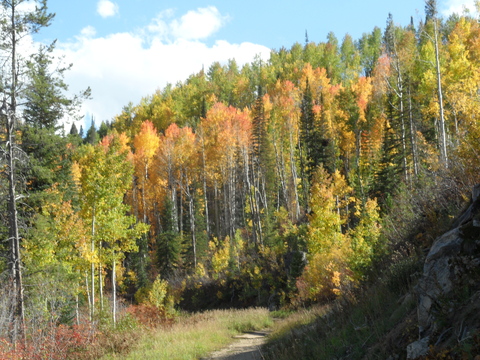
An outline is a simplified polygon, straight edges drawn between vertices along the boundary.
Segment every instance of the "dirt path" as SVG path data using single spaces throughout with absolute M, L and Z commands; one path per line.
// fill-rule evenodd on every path
M 260 347 L 266 342 L 266 336 L 268 335 L 268 331 L 255 331 L 236 336 L 234 337 L 235 341 L 228 347 L 215 352 L 203 360 L 262 360 L 263 358 L 260 351 Z

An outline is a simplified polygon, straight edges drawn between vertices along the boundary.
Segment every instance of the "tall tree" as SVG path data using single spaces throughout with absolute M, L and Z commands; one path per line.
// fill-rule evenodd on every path
M 48 46 L 41 45 L 37 53 L 33 54 L 30 59 L 26 64 L 27 70 L 28 81 L 25 88 L 25 107 L 23 110 L 23 115 L 26 123 L 37 128 L 47 128 L 57 130 L 59 129 L 58 121 L 66 116 L 72 117 L 72 120 L 78 120 L 77 110 L 81 100 L 90 96 L 90 89 L 88 88 L 81 93 L 72 97 L 65 96 L 64 93 L 68 90 L 68 86 L 64 81 L 64 73 L 70 69 L 72 65 L 64 66 L 56 66 L 52 72 L 53 65 L 55 58 L 51 55 L 55 47 L 55 42 Z
M 6 172 L 8 180 L 8 226 L 9 232 L 8 236 L 10 247 L 9 268 L 16 298 L 14 330 L 24 329 L 25 321 L 22 269 L 20 250 L 21 233 L 20 234 L 17 204 L 19 197 L 17 186 L 20 178 L 17 172 L 17 161 L 19 154 L 18 140 L 16 138 L 18 122 L 21 116 L 18 105 L 25 97 L 23 82 L 23 76 L 27 70 L 27 64 L 20 54 L 20 43 L 27 36 L 37 33 L 41 28 L 49 25 L 54 15 L 47 12 L 46 0 L 39 1 L 33 11 L 27 12 L 21 7 L 25 0 L 1 0 L 1 8 L 1 54 L 5 64 L 2 68 L 1 81 L 1 86 L 3 98 L 3 104 L 1 110 L 2 128 L 6 129 L 5 144 L 3 148 L 6 160 Z
M 299 122 L 300 112 L 296 104 L 299 96 L 299 92 L 292 82 L 288 81 L 281 82 L 279 79 L 268 97 L 268 103 L 266 100 L 266 108 L 269 113 L 271 132 L 271 144 L 274 152 L 276 173 L 279 180 L 280 192 L 283 199 L 283 206 L 289 211 L 291 221 L 295 221 L 300 218 L 301 212 L 297 182 L 298 177 L 296 153 L 296 149 L 298 141 Z
M 381 33 L 381 28 L 375 27 L 371 34 L 363 34 L 361 39 L 358 41 L 358 45 L 360 52 L 360 62 L 363 68 L 364 75 L 368 77 L 372 76 L 375 68 L 380 57 L 382 48 Z
M 85 139 L 85 142 L 89 144 L 94 145 L 98 143 L 100 139 L 99 135 L 96 129 L 95 124 L 94 118 L 92 117 L 91 125 L 89 129 L 87 131 Z
M 26 63 L 27 69 L 26 74 L 24 98 L 22 101 L 24 122 L 20 127 L 22 148 L 28 156 L 28 168 L 26 173 L 27 187 L 29 194 L 28 205 L 32 210 L 39 206 L 42 200 L 51 193 L 43 191 L 56 183 L 66 188 L 72 184 L 70 180 L 70 160 L 68 154 L 69 150 L 66 144 L 74 139 L 59 135 L 59 131 L 62 127 L 60 120 L 73 120 L 72 131 L 77 133 L 74 121 L 79 119 L 78 111 L 81 100 L 90 96 L 90 88 L 77 95 L 69 97 L 64 93 L 69 89 L 64 80 L 65 72 L 69 70 L 71 65 L 65 66 L 52 55 L 55 46 L 55 42 L 48 46 L 41 45 L 37 53 L 33 54 Z M 79 143 L 78 138 L 74 143 Z M 58 65 L 54 66 L 58 61 Z
M 440 53 L 441 39 L 439 39 L 440 34 L 437 4 L 437 0 L 426 0 L 425 3 L 426 4 L 425 8 L 427 25 L 432 24 L 433 26 L 433 34 L 431 34 L 426 30 L 425 33 L 433 43 L 435 56 L 434 61 L 436 85 L 437 91 L 439 131 L 439 139 L 440 159 L 443 165 L 448 168 L 447 136 L 446 131 L 445 116 L 442 83 L 442 76 L 440 58 Z
M 91 227 L 91 252 L 97 256 L 91 258 L 91 314 L 94 315 L 95 295 L 95 265 L 99 266 L 99 274 L 100 296 L 102 301 L 102 279 L 101 275 L 105 264 L 111 264 L 112 274 L 112 291 L 115 301 L 116 293 L 116 268 L 119 262 L 123 259 L 126 252 L 136 251 L 137 247 L 135 242 L 136 238 L 149 228 L 143 224 L 135 224 L 135 217 L 128 214 L 130 207 L 122 202 L 132 183 L 133 166 L 126 136 L 114 133 L 104 138 L 97 146 L 87 145 L 80 149 L 78 156 L 78 174 L 77 178 L 82 206 L 81 213 L 85 223 Z M 114 300 L 113 316 L 114 322 L 116 314 L 116 305 Z

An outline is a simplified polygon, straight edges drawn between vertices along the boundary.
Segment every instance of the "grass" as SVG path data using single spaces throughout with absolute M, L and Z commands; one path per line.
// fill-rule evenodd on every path
M 391 355 L 390 351 L 404 351 L 407 344 L 414 340 L 418 333 L 416 326 L 408 320 L 415 312 L 415 301 L 412 296 L 406 295 L 411 285 L 407 283 L 401 290 L 388 284 L 377 284 L 372 288 L 368 289 L 363 293 L 348 299 L 344 299 L 323 307 L 317 306 L 307 310 L 301 310 L 276 322 L 263 353 L 266 359 L 285 360 L 294 358 L 301 359 L 327 359 L 344 358 L 353 359 L 376 358 L 386 358 Z
M 262 329 L 270 326 L 274 323 L 267 309 L 258 308 L 243 310 L 217 310 L 178 317 L 178 321 L 169 327 L 145 331 L 135 347 L 127 354 L 111 354 L 102 359 L 140 359 L 144 360 L 153 359 L 183 360 L 200 358 L 231 343 L 234 335 L 244 332 Z
M 273 327 L 272 332 L 269 336 L 269 340 L 273 342 L 282 338 L 291 332 L 303 327 L 307 327 L 315 322 L 320 317 L 324 316 L 329 310 L 328 306 L 315 305 L 310 308 L 303 309 L 296 311 L 289 311 L 287 312 L 283 311 L 273 312 L 272 315 L 277 320 Z

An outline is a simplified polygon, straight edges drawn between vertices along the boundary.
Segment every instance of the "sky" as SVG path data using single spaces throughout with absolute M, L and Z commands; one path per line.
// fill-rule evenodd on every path
M 130 103 L 138 104 L 142 98 L 164 88 L 168 83 L 175 84 L 217 61 L 223 64 L 234 58 L 240 66 L 251 61 L 258 55 L 267 61 L 271 49 L 290 48 L 295 42 L 304 43 L 306 31 L 310 42 L 325 42 L 329 32 L 333 32 L 341 42 L 347 32 L 356 40 L 364 33 L 369 33 L 377 26 L 384 30 L 389 12 L 397 24 L 405 26 L 413 19 L 416 24 L 424 18 L 424 0 L 254 0 L 67 0 L 47 0 L 48 10 L 56 14 L 52 24 L 34 37 L 34 42 L 48 44 L 57 39 L 55 54 L 66 63 L 73 63 L 72 69 L 64 76 L 72 94 L 90 87 L 92 91 L 92 99 L 84 102 L 81 111 L 85 116 L 83 121 L 76 124 L 86 128 L 90 127 L 92 116 L 98 128 L 101 121 L 110 121 Z M 438 0 L 439 10 L 445 17 L 454 12 L 462 13 L 465 7 L 472 9 L 474 0 Z

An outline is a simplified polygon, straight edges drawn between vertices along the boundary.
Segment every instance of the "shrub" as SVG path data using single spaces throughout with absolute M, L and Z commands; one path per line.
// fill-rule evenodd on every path
M 158 327 L 158 326 L 170 323 L 172 320 L 167 314 L 164 309 L 159 308 L 155 306 L 147 304 L 141 304 L 139 305 L 133 305 L 127 308 L 127 314 L 131 315 L 138 323 L 144 326 L 152 328 Z

